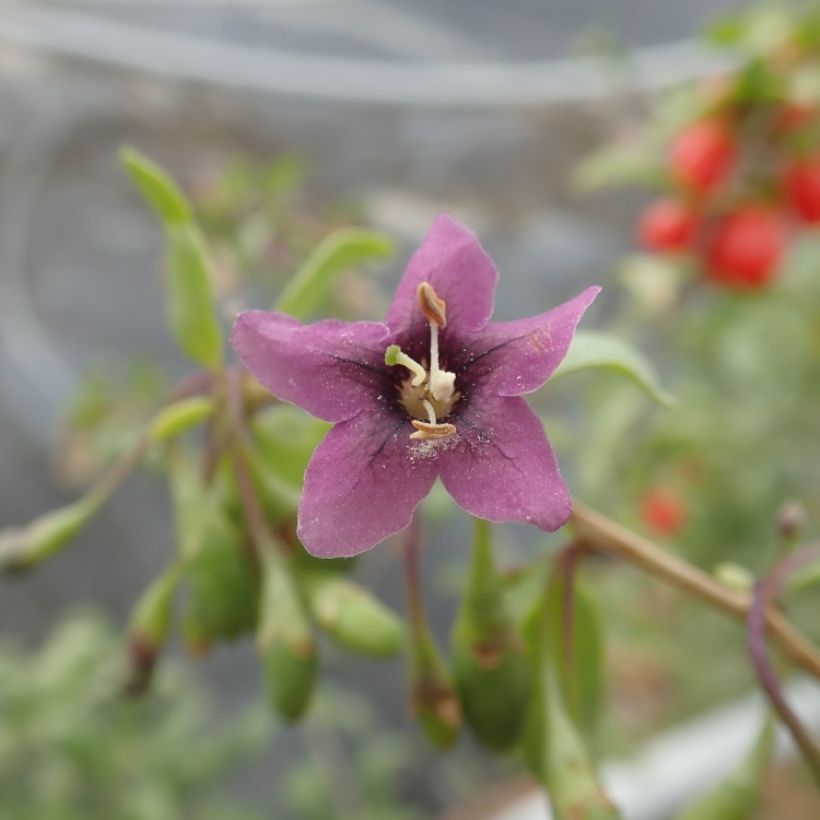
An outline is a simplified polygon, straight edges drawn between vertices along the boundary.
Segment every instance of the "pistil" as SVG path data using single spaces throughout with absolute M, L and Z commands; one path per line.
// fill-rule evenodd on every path
M 427 378 L 427 374 L 424 368 L 409 356 L 402 352 L 400 347 L 394 344 L 388 347 L 385 354 L 385 363 L 390 366 L 402 365 L 408 369 L 413 373 L 412 386 L 417 387 L 421 386 Z

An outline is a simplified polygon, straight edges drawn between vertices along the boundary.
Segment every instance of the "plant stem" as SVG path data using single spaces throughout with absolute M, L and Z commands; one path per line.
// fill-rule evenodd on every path
M 817 548 L 808 548 L 787 554 L 764 579 L 756 584 L 752 604 L 747 617 L 747 646 L 751 660 L 761 686 L 777 714 L 790 731 L 816 781 L 820 786 L 820 750 L 785 698 L 781 682 L 768 656 L 765 637 L 765 613 L 776 601 L 787 578 L 797 569 L 818 556 Z
M 576 504 L 571 519 L 578 541 L 588 548 L 613 554 L 637 566 L 651 575 L 712 606 L 723 613 L 745 621 L 753 603 L 752 595 L 726 588 L 708 574 L 599 513 L 581 504 Z M 770 637 L 791 661 L 820 680 L 820 652 L 781 612 L 769 607 L 764 616 Z
M 404 533 L 402 548 L 404 563 L 405 589 L 409 619 L 412 624 L 423 624 L 425 619 L 421 589 L 418 557 L 419 545 L 419 514 L 417 510 Z

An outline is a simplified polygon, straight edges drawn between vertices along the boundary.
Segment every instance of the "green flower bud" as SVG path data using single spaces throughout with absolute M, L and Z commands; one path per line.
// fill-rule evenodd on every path
M 197 553 L 191 560 L 188 567 L 188 576 L 191 592 L 191 607 L 196 611 L 196 618 L 205 634 L 212 637 L 232 639 L 251 631 L 257 622 L 258 596 L 257 584 L 250 561 L 242 546 L 239 533 L 229 524 L 206 533 Z
M 317 579 L 308 584 L 307 591 L 311 611 L 316 622 L 341 645 L 353 651 L 375 656 L 392 656 L 400 651 L 405 640 L 403 623 L 397 615 L 361 587 L 344 579 L 331 576 Z
M 129 653 L 132 661 L 132 674 L 127 686 L 129 693 L 137 695 L 145 692 L 149 686 L 157 656 L 167 640 L 171 621 L 173 598 L 180 579 L 180 568 L 175 564 L 153 581 L 149 585 L 143 592 L 132 613 L 128 628 Z
M 229 488 L 217 479 L 209 487 L 204 486 L 197 466 L 178 452 L 173 452 L 169 461 L 177 538 L 191 591 L 189 620 L 196 625 L 196 631 L 207 642 L 214 638 L 233 638 L 252 630 L 256 623 L 258 604 L 258 585 L 253 564 L 244 547 L 241 533 L 226 511 L 229 501 Z
M 468 584 L 463 596 L 453 632 L 454 665 L 455 677 L 466 721 L 479 741 L 493 750 L 503 750 L 511 747 L 518 738 L 529 701 L 531 681 L 530 666 L 522 641 L 515 630 L 504 601 L 502 580 L 495 569 L 489 537 L 489 523 L 476 521 L 477 534 Z
M 462 714 L 460 701 L 445 664 L 426 623 L 415 623 L 410 641 L 411 687 L 411 707 L 423 730 L 430 741 L 436 748 L 447 749 L 455 743 L 462 723 Z
M 99 508 L 101 501 L 95 494 L 90 494 L 68 505 L 45 514 L 24 526 L 0 531 L 0 571 L 6 572 L 24 571 L 57 552 L 70 541 L 87 525 Z
M 287 721 L 296 721 L 303 715 L 310 703 L 317 675 L 317 652 L 308 615 L 290 568 L 281 556 L 266 553 L 263 564 L 263 585 L 260 616 L 256 639 L 257 649 L 262 662 L 268 697 L 274 709 Z

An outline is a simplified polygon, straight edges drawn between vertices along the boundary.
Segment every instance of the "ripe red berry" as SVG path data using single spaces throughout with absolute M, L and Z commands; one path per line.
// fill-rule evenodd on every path
M 681 202 L 673 199 L 659 199 L 652 203 L 643 214 L 638 225 L 638 234 L 641 244 L 648 249 L 657 252 L 672 252 L 684 250 L 691 245 L 696 234 L 698 219 L 692 208 Z
M 667 489 L 655 488 L 647 491 L 641 501 L 641 519 L 648 528 L 660 535 L 673 536 L 679 533 L 686 523 L 687 513 L 685 505 L 679 494 Z
M 715 281 L 731 287 L 754 289 L 766 285 L 775 274 L 784 252 L 787 240 L 786 226 L 782 217 L 771 209 L 760 205 L 746 205 L 724 216 L 715 227 L 706 252 L 707 274 Z
M 726 178 L 731 171 L 735 161 L 737 151 L 736 142 L 731 129 L 725 121 L 718 119 L 707 119 L 694 123 L 680 132 L 672 144 L 669 155 L 670 167 L 673 178 L 683 186 L 698 192 L 705 192 L 712 189 Z
M 785 191 L 790 204 L 801 219 L 808 223 L 820 223 L 820 154 L 796 162 L 787 169 L 784 179 Z

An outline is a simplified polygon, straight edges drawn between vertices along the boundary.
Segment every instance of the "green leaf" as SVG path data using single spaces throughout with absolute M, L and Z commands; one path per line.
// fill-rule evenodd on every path
M 306 318 L 322 303 L 336 278 L 346 271 L 363 263 L 388 257 L 393 253 L 394 245 L 391 239 L 383 234 L 370 230 L 351 228 L 344 228 L 335 231 L 323 239 L 285 287 L 276 304 L 276 309 L 299 318 Z
M 525 760 L 532 771 L 545 786 L 556 818 L 560 820 L 618 820 L 620 815 L 598 783 L 593 764 L 579 732 L 566 707 L 558 678 L 547 608 L 542 606 L 540 614 L 531 625 L 531 638 L 533 642 L 533 682 L 534 690 L 522 743 Z
M 546 601 L 548 638 L 552 662 L 558 673 L 562 695 L 567 711 L 575 721 L 579 729 L 588 740 L 594 737 L 603 702 L 604 690 L 604 647 L 599 613 L 591 596 L 579 579 L 575 581 L 571 606 L 572 614 L 572 639 L 570 648 L 565 646 L 563 625 L 564 601 L 567 591 L 564 579 L 556 574 L 551 580 Z
M 755 744 L 737 769 L 725 780 L 681 813 L 677 820 L 744 820 L 752 816 L 760 798 L 762 779 L 768 765 L 772 750 L 774 734 L 774 725 L 772 720 L 768 719 Z
M 120 152 L 120 158 L 132 180 L 146 201 L 165 225 L 177 225 L 190 223 L 192 219 L 191 208 L 183 193 L 171 177 L 158 165 L 141 153 L 129 147 L 124 147 Z
M 216 368 L 221 364 L 223 351 L 223 333 L 217 318 L 206 251 L 200 232 L 195 226 L 182 224 L 167 227 L 167 251 L 168 323 L 178 345 L 193 361 L 207 368 Z
M 667 408 L 676 405 L 676 399 L 661 387 L 650 363 L 642 354 L 625 341 L 608 333 L 597 331 L 578 331 L 566 356 L 553 374 L 553 378 L 588 368 L 606 368 L 618 372 L 631 379 L 650 397 Z

